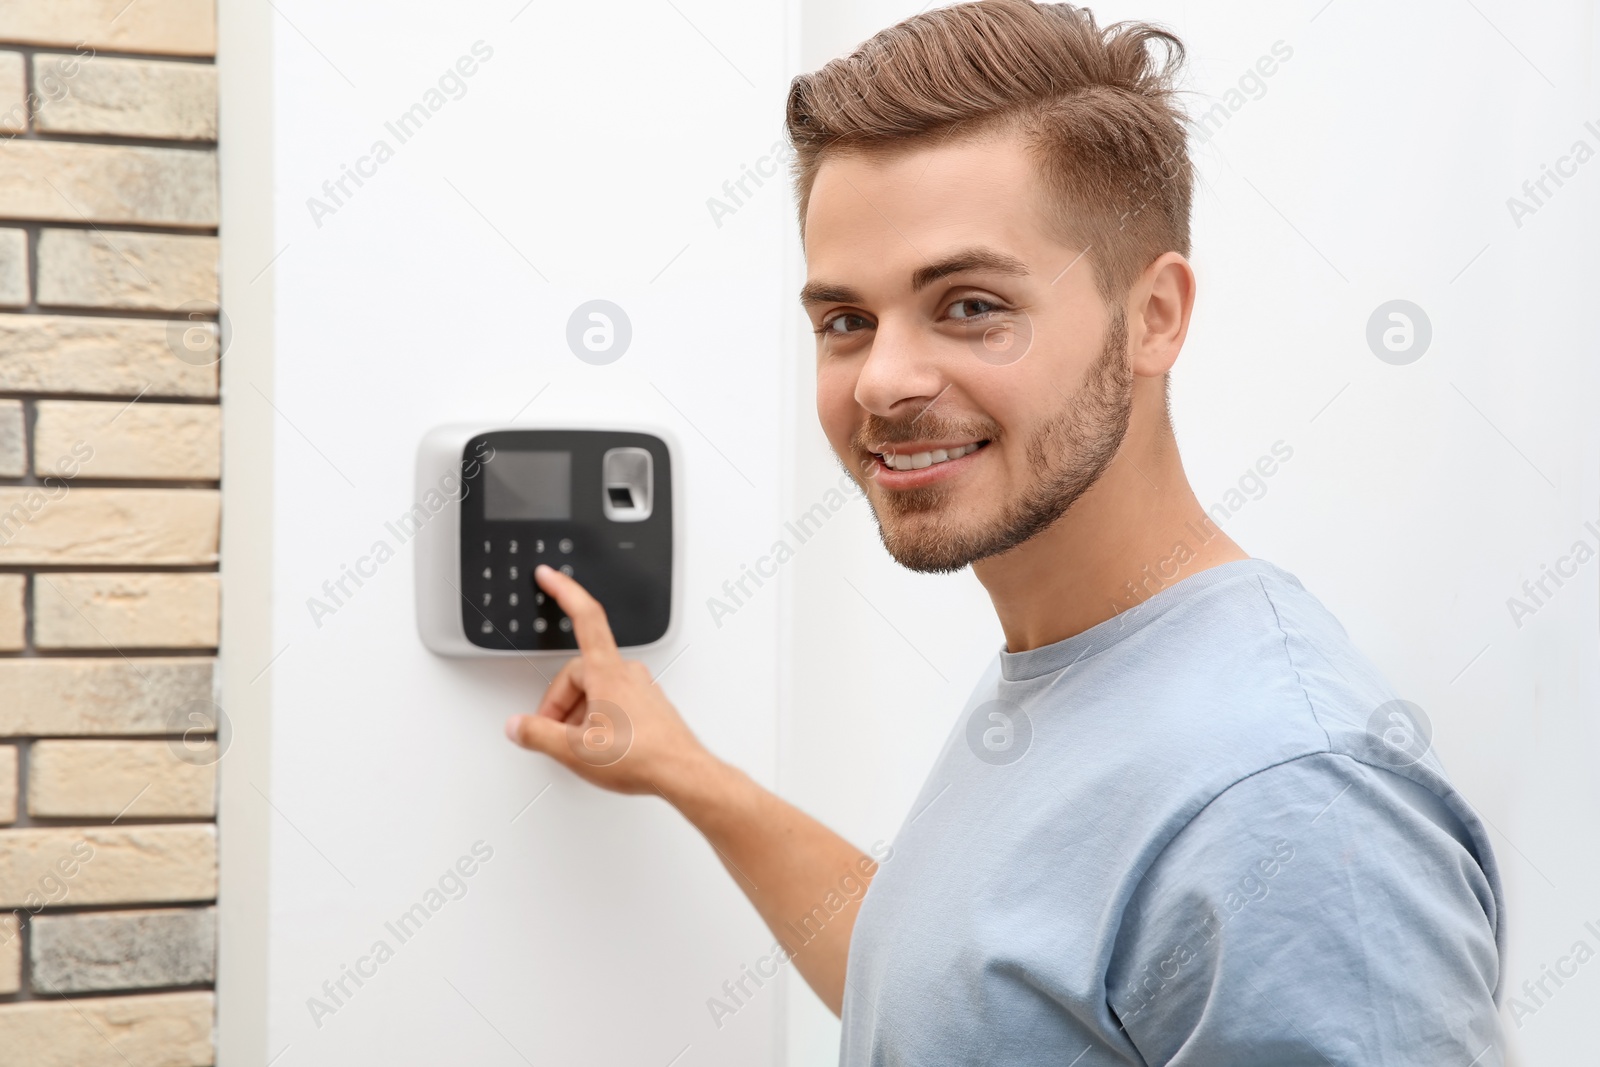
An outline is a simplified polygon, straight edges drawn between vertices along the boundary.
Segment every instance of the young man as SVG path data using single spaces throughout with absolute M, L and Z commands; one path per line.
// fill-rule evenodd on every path
M 1289 574 L 1244 552 L 1208 518 L 1185 478 L 1168 415 L 1165 381 L 1187 335 L 1196 283 L 1187 260 L 1191 171 L 1170 78 L 1183 50 L 1172 36 L 1141 23 L 1098 27 L 1087 10 L 989 0 L 921 13 L 792 85 L 788 108 L 808 273 L 801 299 L 817 332 L 818 413 L 833 450 L 863 486 L 888 551 L 904 566 L 929 573 L 971 566 L 991 596 L 1007 642 L 974 692 L 882 866 L 700 747 L 642 665 L 620 658 L 601 609 L 573 580 L 543 567 L 535 578 L 573 618 L 583 654 L 564 666 L 535 713 L 508 721 L 510 736 L 610 790 L 661 793 L 708 837 L 812 988 L 842 1017 L 844 1064 L 1271 1065 L 1481 1066 L 1496 1063 L 1503 903 L 1495 862 L 1483 826 L 1416 733 L 1414 718 L 1327 610 Z M 580 726 L 599 708 L 631 722 L 631 747 L 619 761 L 586 759 Z M 877 872 L 858 909 L 838 895 L 841 877 Z

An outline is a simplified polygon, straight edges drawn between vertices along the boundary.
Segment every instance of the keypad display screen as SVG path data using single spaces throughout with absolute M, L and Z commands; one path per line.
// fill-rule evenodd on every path
M 568 451 L 522 451 L 500 450 L 483 467 L 484 513 L 487 520 L 566 520 L 571 518 L 571 495 L 572 453 Z

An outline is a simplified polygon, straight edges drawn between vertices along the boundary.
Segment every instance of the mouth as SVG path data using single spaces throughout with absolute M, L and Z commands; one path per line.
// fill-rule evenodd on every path
M 989 440 L 944 442 L 912 442 L 904 444 L 885 444 L 871 453 L 875 460 L 873 475 L 886 488 L 911 488 L 952 476 L 972 463 L 974 456 L 988 446 Z

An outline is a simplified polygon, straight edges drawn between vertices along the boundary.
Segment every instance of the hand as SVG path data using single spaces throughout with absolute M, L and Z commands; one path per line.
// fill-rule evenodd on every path
M 523 746 L 546 754 L 591 783 L 619 793 L 659 793 L 702 833 L 781 943 L 793 941 L 796 922 L 804 924 L 821 902 L 839 891 L 841 877 L 867 878 L 875 862 L 828 829 L 767 790 L 732 765 L 719 761 L 699 743 L 642 664 L 621 657 L 602 606 L 572 578 L 541 564 L 533 574 L 539 589 L 554 597 L 573 622 L 580 653 L 556 675 L 535 714 L 513 716 L 505 723 L 508 736 Z M 823 930 L 792 952 L 796 968 L 835 1014 L 841 1011 L 849 944 L 856 914 L 854 903 L 835 914 Z
M 514 715 L 506 721 L 506 734 L 519 745 L 543 753 L 597 786 L 620 793 L 658 793 L 667 796 L 714 759 L 695 737 L 641 662 L 622 658 L 602 606 L 576 580 L 547 565 L 537 566 L 533 576 L 540 589 L 552 596 L 572 620 L 580 655 L 567 662 L 551 683 L 534 715 Z

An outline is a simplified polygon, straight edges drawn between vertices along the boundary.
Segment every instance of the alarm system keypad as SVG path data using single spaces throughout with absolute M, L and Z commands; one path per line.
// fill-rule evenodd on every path
M 533 570 L 544 562 L 576 578 L 602 606 L 620 647 L 647 645 L 666 633 L 671 613 L 673 543 L 671 457 L 660 438 L 633 432 L 515 429 L 485 432 L 469 441 L 463 453 L 460 541 L 460 589 L 464 636 L 471 645 L 498 651 L 576 651 L 572 620 L 533 582 Z
M 533 580 L 533 568 L 544 562 L 571 576 L 576 576 L 572 555 L 576 546 L 571 537 L 503 537 L 481 539 L 472 568 L 476 595 L 472 599 L 479 612 L 478 632 L 487 637 L 498 634 L 515 646 L 527 644 L 527 634 L 572 633 L 572 622 L 553 598 L 541 591 Z

